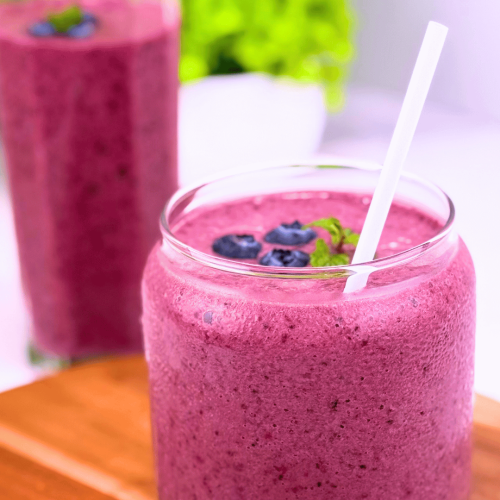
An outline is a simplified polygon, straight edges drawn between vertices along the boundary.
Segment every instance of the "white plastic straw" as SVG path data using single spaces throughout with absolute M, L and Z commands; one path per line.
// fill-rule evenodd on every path
M 430 22 L 427 29 L 398 119 L 383 166 L 378 184 L 374 193 L 353 259 L 352 264 L 358 264 L 371 261 L 374 257 L 396 189 L 405 160 L 417 126 L 438 62 L 447 34 L 448 28 L 436 22 Z M 345 293 L 353 292 L 365 286 L 372 268 L 367 266 L 365 271 L 349 277 L 344 290 Z

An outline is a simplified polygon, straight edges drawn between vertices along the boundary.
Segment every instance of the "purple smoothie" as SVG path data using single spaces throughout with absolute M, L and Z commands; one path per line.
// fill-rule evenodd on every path
M 347 278 L 341 275 L 312 279 L 283 279 L 254 276 L 212 268 L 190 249 L 193 259 L 181 254 L 169 238 L 151 252 L 144 275 L 143 292 L 146 355 L 149 363 L 154 442 L 160 500 L 293 500 L 382 500 L 465 500 L 469 493 L 475 315 L 475 280 L 472 262 L 464 243 L 451 231 L 437 242 L 372 273 L 366 288 L 349 296 L 342 293 Z M 304 223 L 332 215 L 339 218 L 343 225 L 359 231 L 366 215 L 369 196 L 324 191 L 265 195 L 196 208 L 171 222 L 171 230 L 176 239 L 210 256 L 212 240 L 228 233 L 254 234 L 259 241 L 268 230 L 297 219 Z M 393 204 L 377 253 L 379 259 L 404 251 L 435 237 L 444 223 L 421 210 L 400 202 Z M 311 251 L 313 243 L 300 249 Z M 261 256 L 269 249 L 265 243 Z
M 177 64 L 179 15 L 174 3 L 165 2 L 163 12 L 159 3 L 152 1 L 103 0 L 98 2 L 80 2 L 82 9 L 98 17 L 97 31 L 87 39 L 72 39 L 65 37 L 36 38 L 28 34 L 28 27 L 46 16 L 48 3 L 35 0 L 0 4 L 0 113 L 24 286 L 31 311 L 36 344 L 45 350 L 68 358 L 112 351 L 138 351 L 142 346 L 140 323 L 140 279 L 147 255 L 157 238 L 157 220 L 165 200 L 177 188 Z

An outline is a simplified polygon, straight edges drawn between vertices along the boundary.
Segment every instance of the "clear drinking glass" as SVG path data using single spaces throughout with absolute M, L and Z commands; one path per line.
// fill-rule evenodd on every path
M 475 313 L 475 277 L 470 255 L 454 229 L 454 208 L 450 199 L 437 187 L 412 175 L 404 174 L 395 199 L 442 222 L 430 239 L 404 251 L 369 263 L 372 272 L 366 288 L 351 294 L 342 293 L 348 276 L 366 269 L 363 265 L 316 268 L 269 267 L 231 260 L 199 251 L 176 238 L 176 229 L 192 220 L 193 214 L 227 201 L 254 197 L 256 205 L 269 194 L 286 193 L 300 199 L 300 193 L 346 192 L 366 195 L 367 205 L 378 179 L 378 171 L 347 167 L 295 166 L 233 174 L 176 194 L 166 208 L 161 221 L 162 240 L 149 255 L 143 281 L 143 324 L 149 373 L 154 445 L 160 500 L 209 499 L 369 499 L 464 500 L 469 496 L 470 479 Z
M 157 220 L 166 198 L 177 189 L 177 117 L 179 8 L 174 0 L 82 0 L 78 1 L 25 0 L 2 2 L 0 6 L 0 110 L 2 135 L 14 213 L 23 284 L 33 326 L 35 348 L 66 359 L 112 352 L 140 351 L 142 347 L 140 320 L 140 280 L 147 255 L 156 240 Z M 79 22 L 65 32 L 55 32 L 49 16 L 76 5 L 81 9 Z

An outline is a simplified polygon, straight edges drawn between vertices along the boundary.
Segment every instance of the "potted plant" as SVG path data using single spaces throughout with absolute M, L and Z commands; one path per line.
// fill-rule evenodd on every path
M 202 174 L 226 167 L 266 160 L 280 160 L 310 154 L 317 148 L 323 132 L 328 107 L 332 112 L 342 105 L 344 96 L 343 89 L 348 67 L 353 57 L 354 13 L 348 0 L 182 0 L 183 23 L 181 41 L 180 78 L 182 83 L 180 117 L 180 140 L 181 180 L 185 183 Z

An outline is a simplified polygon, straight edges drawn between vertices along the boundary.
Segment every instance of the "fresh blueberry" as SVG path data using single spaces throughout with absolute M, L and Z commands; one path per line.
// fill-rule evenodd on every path
M 88 12 L 84 12 L 83 15 L 83 21 L 81 22 L 90 22 L 96 24 L 97 24 L 97 17 L 92 14 Z
M 96 26 L 94 22 L 90 21 L 84 21 L 79 24 L 74 26 L 67 31 L 67 36 L 74 38 L 86 38 L 91 36 L 94 32 Z
M 254 236 L 250 235 L 226 235 L 214 241 L 212 247 L 215 252 L 226 257 L 232 258 L 251 259 L 256 258 L 262 247 L 260 243 L 255 240 Z
M 34 24 L 29 27 L 29 32 L 32 36 L 41 37 L 47 37 L 55 35 L 55 30 L 51 23 L 47 22 L 38 22 Z
M 308 254 L 298 250 L 292 250 L 274 249 L 263 256 L 259 263 L 265 266 L 288 267 L 305 267 L 309 262 L 309 256 Z
M 302 229 L 302 224 L 298 221 L 296 221 L 291 224 L 282 224 L 275 229 L 266 234 L 265 239 L 266 242 L 270 243 L 286 245 L 302 245 L 307 243 L 317 237 L 317 233 L 310 228 Z

